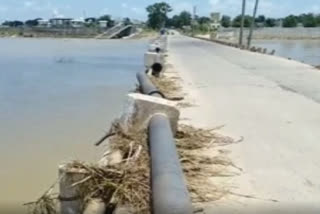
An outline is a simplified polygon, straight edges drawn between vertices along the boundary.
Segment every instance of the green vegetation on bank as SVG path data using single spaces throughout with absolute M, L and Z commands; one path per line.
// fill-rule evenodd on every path
M 146 9 L 148 13 L 148 18 L 147 25 L 151 28 L 156 29 L 160 29 L 164 27 L 171 27 L 181 29 L 191 25 L 198 29 L 207 29 L 211 22 L 211 17 L 200 17 L 196 16 L 193 23 L 193 18 L 191 13 L 187 11 L 184 11 L 169 18 L 168 14 L 173 11 L 172 7 L 168 3 L 162 2 L 160 3 L 156 3 L 149 6 Z M 302 26 L 305 27 L 320 27 L 320 14 L 316 15 L 317 14 L 307 13 L 309 14 L 294 15 L 290 15 L 286 17 L 282 18 L 277 18 L 267 17 L 263 15 L 258 16 L 255 21 L 257 27 L 272 27 L 281 26 L 286 28 Z M 220 21 L 222 26 L 226 28 L 231 27 L 240 27 L 241 15 L 236 16 L 232 19 L 229 15 L 223 15 Z M 250 27 L 253 20 L 252 16 L 246 15 L 245 18 L 245 27 Z

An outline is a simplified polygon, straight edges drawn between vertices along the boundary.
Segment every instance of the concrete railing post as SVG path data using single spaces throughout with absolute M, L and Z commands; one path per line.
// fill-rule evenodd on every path
M 59 186 L 60 190 L 59 201 L 60 199 L 60 213 L 63 214 L 79 214 L 83 212 L 83 202 L 79 194 L 79 190 L 78 186 L 73 186 L 73 184 L 80 181 L 85 178 L 86 174 L 83 170 L 73 169 L 74 168 L 69 168 L 67 164 L 59 166 L 59 172 L 60 182 Z

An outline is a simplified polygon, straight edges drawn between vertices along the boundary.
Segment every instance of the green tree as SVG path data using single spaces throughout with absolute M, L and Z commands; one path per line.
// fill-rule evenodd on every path
M 39 20 L 41 20 L 41 18 L 36 18 L 38 19 L 29 20 L 25 21 L 25 25 L 29 27 L 33 27 L 39 25 Z
M 172 9 L 170 5 L 164 2 L 160 2 L 162 3 L 156 3 L 147 7 L 146 9 L 148 13 L 148 26 L 154 29 L 160 29 L 165 26 L 165 22 L 166 23 L 168 19 L 167 14 L 172 11 Z
M 296 27 L 297 27 L 298 23 L 298 20 L 296 16 L 292 15 L 288 16 L 283 19 L 283 27 L 289 28 Z
M 207 24 L 208 24 L 212 21 L 211 20 L 209 17 L 203 16 L 202 17 L 198 17 L 197 20 L 200 25 Z
M 191 13 L 190 13 L 186 11 L 182 11 L 179 15 L 175 15 L 170 19 L 167 20 L 167 27 L 183 28 L 181 27 L 185 26 L 190 26 L 192 22 L 192 17 Z
M 179 17 L 179 27 L 188 26 L 190 26 L 192 21 L 192 17 L 191 13 L 190 13 L 186 11 L 182 11 L 178 17 Z
M 268 27 L 275 27 L 276 25 L 276 19 L 272 18 L 267 18 L 265 22 L 265 26 Z
M 107 26 L 109 27 L 113 27 L 115 23 L 113 19 L 112 19 L 110 15 L 104 15 L 100 17 L 99 17 L 98 21 L 107 21 Z
M 266 17 L 263 15 L 259 15 L 255 20 L 256 23 L 265 23 L 266 21 Z
M 318 26 L 320 26 L 320 14 L 316 16 L 317 27 Z
M 167 26 L 170 27 L 179 28 L 179 17 L 178 15 L 174 15 L 173 17 L 168 19 L 167 22 Z
M 232 26 L 235 27 L 240 27 L 241 25 L 241 18 L 242 16 L 240 15 L 236 17 L 235 17 L 232 23 Z M 244 21 L 244 27 L 250 27 L 252 21 L 252 17 L 247 15 L 246 14 Z
M 313 16 L 315 15 L 311 13 L 309 14 L 305 14 L 302 19 L 303 26 L 306 27 L 316 27 L 317 25 L 317 20 L 315 16 Z
M 14 27 L 20 27 L 24 25 L 25 24 L 21 21 L 16 20 L 14 21 L 6 21 L 2 24 L 3 26 Z
M 131 18 L 126 17 L 128 18 L 125 18 L 124 17 L 123 22 L 125 26 L 133 24 L 132 23 L 130 19 Z
M 230 27 L 231 25 L 231 17 L 226 15 L 223 15 L 221 21 L 221 25 L 226 28 Z

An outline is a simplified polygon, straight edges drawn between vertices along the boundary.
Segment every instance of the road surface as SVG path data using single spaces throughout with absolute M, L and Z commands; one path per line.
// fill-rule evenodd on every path
M 236 165 L 244 169 L 241 175 L 230 178 L 222 178 L 227 184 L 232 185 L 233 191 L 238 194 L 252 197 L 229 197 L 219 202 L 208 204 L 207 213 L 249 213 L 250 210 L 254 213 L 279 213 L 285 210 L 291 213 L 311 213 L 316 210 L 320 212 L 320 81 L 320 71 L 308 65 L 274 56 L 264 55 L 241 50 L 201 40 L 176 35 L 169 38 L 169 59 L 183 80 L 190 97 L 194 100 L 198 107 L 183 109 L 182 117 L 192 118 L 192 123 L 206 127 L 215 127 L 221 125 L 225 125 L 221 132 L 236 139 L 243 136 L 245 141 L 228 147 L 231 152 L 230 156 Z

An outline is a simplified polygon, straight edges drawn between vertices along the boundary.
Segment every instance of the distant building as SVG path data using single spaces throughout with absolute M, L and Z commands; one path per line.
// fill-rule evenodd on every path
M 257 22 L 255 23 L 256 27 L 261 28 L 265 27 L 265 23 L 263 22 Z
M 277 21 L 276 19 L 275 26 L 278 27 L 282 27 L 283 25 L 283 20 L 282 19 L 278 19 Z
M 210 14 L 211 20 L 211 25 L 210 23 L 211 28 L 215 30 L 219 29 L 221 25 L 220 20 L 220 13 L 212 13 Z
M 90 18 L 86 18 L 85 21 L 86 24 L 93 24 L 97 22 L 97 19 L 93 17 L 88 17 Z
M 100 28 L 107 28 L 108 26 L 108 21 L 102 20 L 101 19 L 98 23 Z
M 53 18 L 49 20 L 51 27 L 68 27 L 72 26 L 72 19 L 70 18 Z
M 85 21 L 81 19 L 75 19 L 71 20 L 71 27 L 76 28 L 80 28 L 85 26 Z
M 38 21 L 38 27 L 50 27 L 51 25 L 49 21 L 50 20 L 46 20 L 40 19 Z

